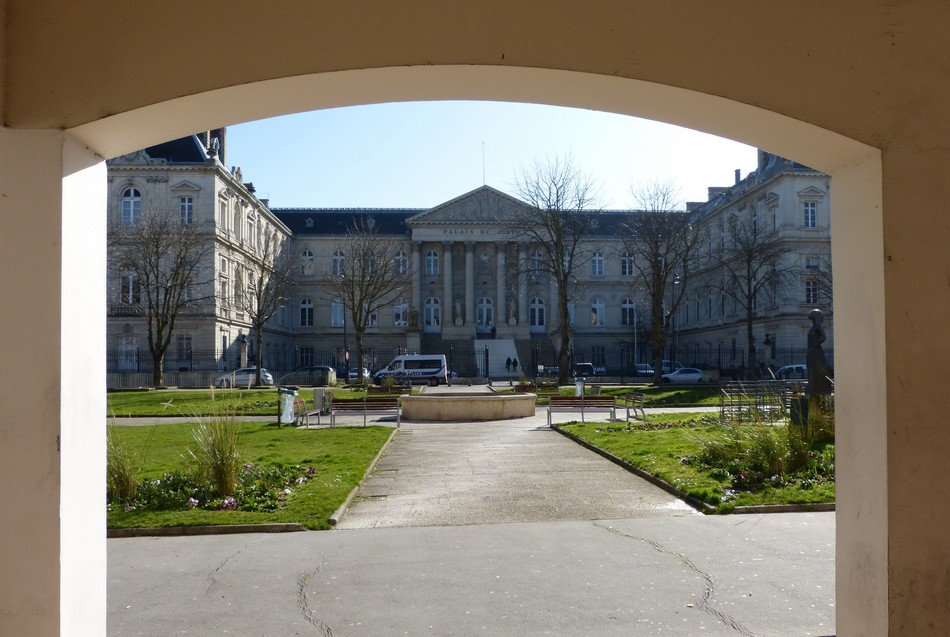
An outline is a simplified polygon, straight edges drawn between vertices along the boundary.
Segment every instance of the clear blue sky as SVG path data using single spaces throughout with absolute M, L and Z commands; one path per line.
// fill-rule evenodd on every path
M 486 184 L 513 195 L 516 172 L 550 156 L 572 154 L 578 166 L 600 186 L 602 206 L 609 208 L 632 207 L 631 188 L 652 181 L 671 181 L 678 186 L 682 201 L 705 201 L 708 187 L 732 185 L 738 168 L 744 178 L 756 166 L 756 150 L 736 142 L 665 124 L 601 112 L 536 105 L 489 102 L 422 102 L 372 105 L 311 112 L 229 127 L 226 162 L 242 168 L 244 181 L 254 182 L 259 197 L 268 199 L 273 207 L 386 207 L 429 208 Z

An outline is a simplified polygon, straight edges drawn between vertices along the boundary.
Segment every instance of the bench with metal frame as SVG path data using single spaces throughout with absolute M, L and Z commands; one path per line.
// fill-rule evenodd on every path
M 330 426 L 334 426 L 337 415 L 363 415 L 363 427 L 367 426 L 367 415 L 395 415 L 397 429 L 400 425 L 401 419 L 401 405 L 399 396 L 381 396 L 376 395 L 359 398 L 329 398 Z
M 550 396 L 547 415 L 549 427 L 552 423 L 552 413 L 559 412 L 580 412 L 583 422 L 586 412 L 606 412 L 611 414 L 611 419 L 616 421 L 616 413 L 617 405 L 615 396 Z

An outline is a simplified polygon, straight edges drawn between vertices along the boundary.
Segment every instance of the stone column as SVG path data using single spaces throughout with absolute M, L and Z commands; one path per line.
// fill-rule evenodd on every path
M 103 160 L 61 131 L 0 129 L 0 188 L 5 232 L 0 236 L 0 295 L 0 319 L 12 331 L 4 341 L 0 383 L 16 392 L 4 404 L 0 427 L 0 481 L 4 486 L 4 514 L 0 516 L 0 559 L 5 575 L 0 581 L 0 633 L 49 637 L 62 634 L 102 635 L 106 634 L 105 405 L 106 209 L 106 169 Z
M 528 288 L 527 277 L 519 274 L 518 283 L 518 324 L 524 326 L 528 326 Z M 518 261 L 521 268 L 525 267 L 527 255 L 525 247 L 519 244 L 518 251 Z
M 474 326 L 475 321 L 474 292 L 475 266 L 474 263 L 474 253 L 475 243 L 469 240 L 465 245 L 465 326 Z
M 443 251 L 443 302 L 442 300 L 443 313 L 442 322 L 443 326 L 448 325 L 454 325 L 455 318 L 452 281 L 453 271 L 453 242 L 447 241 L 442 243 Z
M 412 241 L 412 273 L 411 306 L 410 311 L 415 311 L 418 318 L 417 326 L 421 327 L 422 319 L 422 277 L 424 266 L 421 255 L 421 242 L 417 241 Z
M 507 243 L 498 241 L 495 245 L 496 249 L 496 304 L 495 325 L 500 326 L 507 325 L 506 283 L 506 251 Z

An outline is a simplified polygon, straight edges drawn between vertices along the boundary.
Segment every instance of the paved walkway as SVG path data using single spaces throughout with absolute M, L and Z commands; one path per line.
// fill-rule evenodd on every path
M 705 517 L 547 428 L 543 410 L 533 419 L 492 423 L 405 423 L 357 502 L 336 531 L 300 533 L 109 539 L 108 628 L 109 635 L 165 636 L 179 634 L 367 636 L 390 635 L 594 636 L 665 635 L 676 637 L 794 637 L 834 635 L 834 513 L 809 513 Z
M 531 418 L 475 423 L 405 423 L 338 527 L 344 529 L 404 526 L 431 526 L 540 521 L 606 519 L 698 515 L 685 503 L 548 428 L 545 414 Z M 577 414 L 562 414 L 575 420 Z

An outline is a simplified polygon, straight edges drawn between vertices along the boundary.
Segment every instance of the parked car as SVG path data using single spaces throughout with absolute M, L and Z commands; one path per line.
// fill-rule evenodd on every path
M 684 366 L 680 363 L 676 361 L 671 362 L 670 360 L 662 360 L 662 372 L 665 374 L 670 373 L 683 368 Z
M 291 373 L 286 375 L 281 378 L 281 384 L 324 386 L 334 385 L 337 381 L 337 373 L 335 368 L 329 365 L 310 365 L 301 367 Z
M 572 376 L 577 377 L 592 377 L 596 375 L 594 367 L 591 363 L 575 363 L 572 372 Z
M 662 375 L 662 381 L 665 383 L 699 383 L 702 379 L 702 371 L 695 368 L 687 368 L 683 367 L 676 370 L 676 371 Z
M 244 387 L 255 386 L 256 380 L 256 368 L 252 367 L 241 368 L 220 376 L 215 379 L 214 384 L 217 387 Z M 261 385 L 273 385 L 274 383 L 272 375 L 265 368 L 261 368 Z
M 808 375 L 807 366 L 804 364 L 785 365 L 777 370 L 776 374 L 776 378 L 780 380 L 807 379 Z
M 350 381 L 360 381 L 362 382 L 371 380 L 371 374 L 367 368 L 360 370 L 357 368 L 351 368 L 348 373 L 348 377 Z
M 654 369 L 651 365 L 644 363 L 639 363 L 634 365 L 633 375 L 643 377 L 647 377 L 652 378 L 654 375 Z

